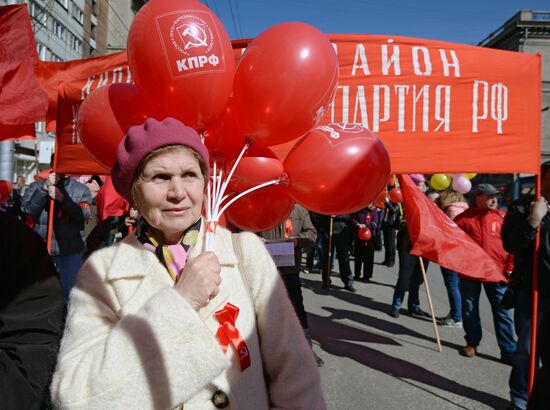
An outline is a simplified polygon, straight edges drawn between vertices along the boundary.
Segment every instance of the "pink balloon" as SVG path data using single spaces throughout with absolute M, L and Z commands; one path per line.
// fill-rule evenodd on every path
M 457 178 L 453 178 L 452 186 L 454 190 L 462 194 L 466 194 L 467 193 L 471 190 L 472 186 L 471 182 L 469 179 L 462 175 Z

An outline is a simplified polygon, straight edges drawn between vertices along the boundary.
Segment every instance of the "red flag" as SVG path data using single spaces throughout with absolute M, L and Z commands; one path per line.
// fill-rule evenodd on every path
M 35 125 L 33 122 L 28 124 L 19 124 L 15 125 L 11 124 L 0 124 L 0 140 L 4 141 L 19 140 L 33 140 L 36 138 Z
M 131 74 L 127 62 L 127 55 L 125 50 L 120 52 L 101 57 L 76 60 L 64 62 L 40 62 L 35 65 L 35 73 L 41 88 L 47 93 L 49 101 L 47 112 L 47 131 L 54 131 L 56 127 L 55 123 L 57 115 L 58 91 L 58 87 L 61 81 L 72 88 L 78 89 L 80 96 L 80 101 L 93 91 L 101 86 L 117 82 L 132 83 Z
M 503 281 L 504 277 L 502 271 L 489 255 L 417 188 L 408 175 L 399 175 L 398 178 L 401 186 L 407 227 L 413 247 L 410 253 L 427 259 L 447 268 L 458 272 L 465 277 L 477 280 L 493 282 Z
M 111 177 L 109 175 L 106 179 L 103 185 L 96 196 L 97 212 L 99 221 L 101 222 L 110 216 L 122 216 L 128 212 L 129 208 L 129 203 L 117 193 L 112 183 Z
M 76 127 L 76 122 L 78 110 L 82 102 L 80 98 L 81 92 L 80 88 L 75 88 L 67 86 L 63 81 L 59 86 L 58 107 L 58 113 L 56 129 L 57 173 L 84 174 L 90 174 L 107 175 L 111 171 L 99 164 L 88 152 L 81 142 Z
M 24 125 L 24 128 L 14 127 L 2 130 L 7 133 L 0 135 L 0 139 L 11 138 L 16 138 L 22 135 L 29 135 L 29 126 L 35 122 L 44 120 L 48 103 L 46 94 L 38 85 L 33 72 L 33 63 L 38 62 L 38 57 L 27 6 L 23 4 L 0 7 L 0 125 Z M 30 134 L 34 137 L 34 129 Z

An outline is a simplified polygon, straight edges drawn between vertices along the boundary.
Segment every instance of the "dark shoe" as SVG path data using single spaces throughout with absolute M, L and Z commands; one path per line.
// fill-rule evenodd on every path
M 392 307 L 389 313 L 389 315 L 395 318 L 398 318 L 400 314 L 398 309 Z
M 513 361 L 514 357 L 511 355 L 502 355 L 499 361 L 504 364 L 511 366 L 513 365 Z
M 408 310 L 408 314 L 411 316 L 418 318 L 431 318 L 431 315 L 427 312 L 424 311 L 420 309 L 419 309 L 411 311 L 412 310 Z
M 317 365 L 317 367 L 322 367 L 324 365 L 324 361 L 314 352 L 313 353 L 314 357 Z
M 353 293 L 357 292 L 355 288 L 351 285 L 346 285 L 345 284 L 344 289 L 349 291 Z
M 459 354 L 465 357 L 469 357 L 470 358 L 475 356 L 477 352 L 477 348 L 474 346 L 470 345 L 466 345 L 466 346 L 461 348 L 458 350 Z
M 450 319 L 451 319 L 451 313 L 449 312 L 446 316 L 440 317 L 436 317 L 436 321 L 438 322 L 442 322 L 447 321 Z

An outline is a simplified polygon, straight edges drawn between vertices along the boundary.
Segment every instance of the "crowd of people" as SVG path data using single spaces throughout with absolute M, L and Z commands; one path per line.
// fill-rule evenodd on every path
M 93 175 L 80 182 L 67 174 L 53 173 L 28 185 L 21 176 L 13 189 L 10 183 L 0 182 L 0 223 L 3 233 L 1 250 L 5 268 L 0 287 L 0 362 L 6 375 L 1 378 L 3 409 L 53 407 L 65 408 L 226 408 L 277 408 L 324 409 L 318 367 L 324 363 L 311 349 L 310 330 L 300 282 L 300 272 L 320 272 L 326 289 L 331 287 L 331 273 L 337 262 L 344 290 L 357 293 L 354 282 L 373 280 L 375 251 L 384 251 L 384 265 L 391 267 L 398 261 L 398 276 L 387 314 L 398 320 L 407 295 L 406 314 L 423 319 L 432 316 L 421 308 L 419 293 L 429 261 L 410 254 L 412 246 L 401 205 L 385 200 L 348 215 L 322 216 L 295 205 L 287 221 L 271 230 L 257 234 L 234 233 L 220 226 L 215 234 L 215 252 L 203 252 L 207 227 L 202 215 L 204 190 L 209 180 L 208 152 L 195 131 L 170 118 L 160 121 L 149 119 L 145 124 L 131 128 L 117 152 L 117 160 L 110 179 Z M 542 197 L 519 198 L 506 212 L 498 208 L 500 191 L 488 183 L 477 184 L 467 198 L 451 189 L 440 192 L 430 190 L 423 174 L 410 174 L 411 179 L 440 209 L 486 251 L 503 275 L 499 282 L 474 280 L 441 265 L 449 302 L 449 314 L 436 320 L 440 326 L 463 327 L 465 344 L 458 352 L 466 358 L 475 357 L 482 338 L 479 302 L 482 287 L 490 303 L 501 362 L 512 366 L 510 378 L 511 409 L 536 408 L 537 403 L 548 402 L 548 346 L 550 299 L 550 218 L 546 198 L 550 198 L 550 162 L 542 165 Z M 528 378 L 531 341 L 531 279 L 535 233 L 540 232 L 539 270 L 540 356 L 544 366 L 538 370 L 534 392 L 528 401 Z M 282 248 L 288 258 L 274 257 Z M 369 235 L 357 235 L 367 228 Z

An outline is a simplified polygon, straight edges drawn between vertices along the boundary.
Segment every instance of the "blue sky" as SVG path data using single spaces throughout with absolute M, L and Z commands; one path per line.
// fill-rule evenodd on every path
M 287 21 L 302 21 L 313 25 L 325 33 L 350 33 L 398 35 L 476 45 L 503 24 L 521 9 L 540 11 L 550 11 L 550 0 L 527 0 L 523 1 L 503 0 L 463 0 L 459 1 L 431 0 L 380 0 L 376 1 L 338 0 L 200 0 L 218 15 L 232 39 L 254 37 L 271 26 Z

